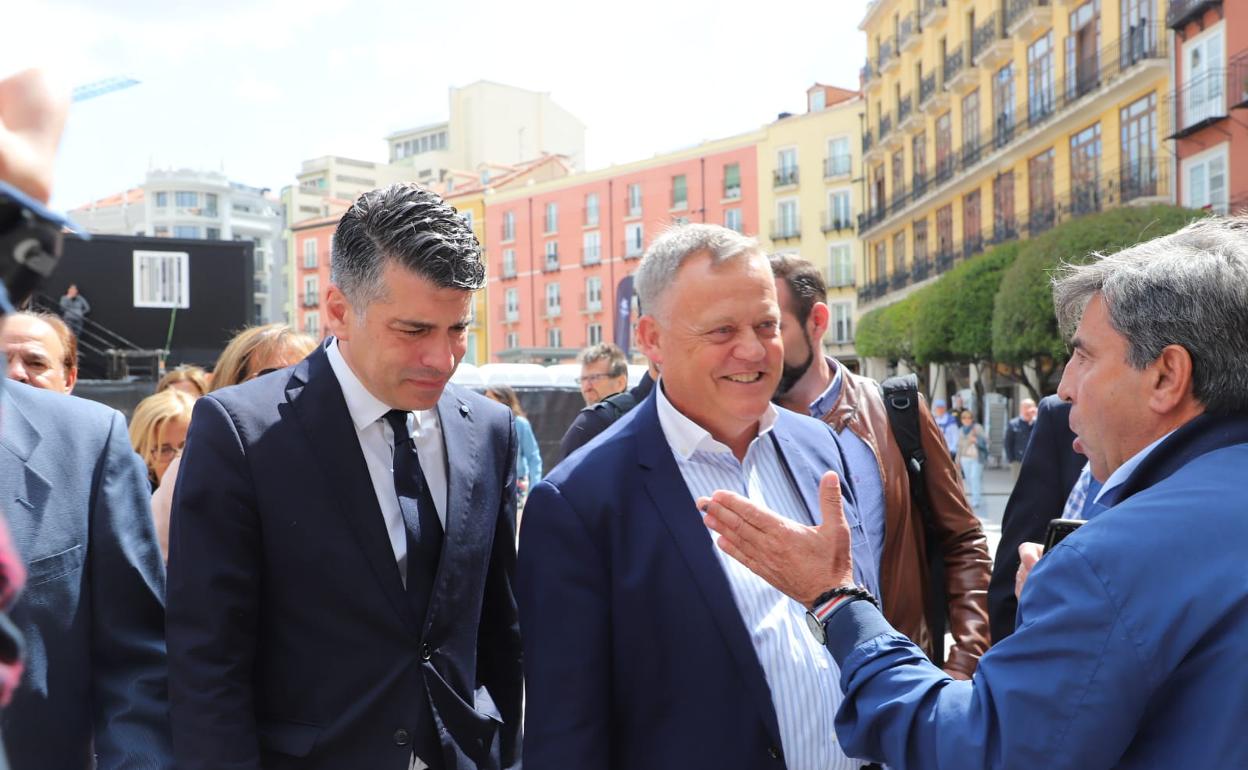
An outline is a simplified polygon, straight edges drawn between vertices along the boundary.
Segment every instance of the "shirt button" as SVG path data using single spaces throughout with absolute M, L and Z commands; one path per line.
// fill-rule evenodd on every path
M 398 746 L 406 746 L 410 741 L 410 734 L 408 730 L 403 728 L 398 728 L 393 735 L 393 741 Z
M 780 749 L 774 746 L 773 746 L 768 749 L 768 753 L 769 757 L 776 760 L 780 759 L 782 755 Z
M 422 644 L 421 651 L 421 655 L 422 659 L 427 661 L 431 659 L 432 654 L 432 650 L 431 646 L 427 643 Z

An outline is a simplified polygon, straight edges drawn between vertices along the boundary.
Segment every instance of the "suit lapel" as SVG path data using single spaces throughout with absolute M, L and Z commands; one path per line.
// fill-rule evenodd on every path
M 652 395 L 636 409 L 641 411 L 637 419 L 638 459 L 647 493 L 686 562 L 698 591 L 707 604 L 724 640 L 737 663 L 737 668 L 761 715 L 772 739 L 778 746 L 780 740 L 777 720 L 769 686 L 731 592 L 727 577 L 713 550 L 714 544 L 691 497 L 658 421 L 656 399 Z
M 11 468 L 12 472 L 0 470 L 0 483 L 4 488 L 3 498 L 6 511 L 9 515 L 11 525 L 16 531 L 27 518 L 17 517 L 18 507 L 23 508 L 31 513 L 45 511 L 52 488 L 51 484 L 34 466 L 32 459 L 42 437 L 9 393 L 10 389 L 28 386 L 11 383 L 5 383 L 0 414 L 0 445 L 20 462 L 20 471 L 6 463 L 0 464 L 0 469 Z M 21 542 L 23 533 L 14 531 L 15 540 Z
M 481 430 L 474 421 L 471 408 L 459 395 L 454 386 L 448 385 L 436 405 L 446 461 L 447 495 L 445 503 L 445 535 L 432 598 L 426 620 L 426 629 L 434 621 L 453 588 L 453 575 L 470 574 L 472 566 L 469 562 L 475 550 L 472 546 L 481 535 L 482 526 L 493 526 L 494 520 L 488 517 L 473 517 L 473 496 L 480 469 Z
M 417 623 L 408 601 L 370 475 L 340 386 L 323 347 L 317 349 L 295 368 L 287 388 L 287 398 L 307 434 L 321 472 L 334 496 L 334 501 L 350 528 L 385 596 L 412 631 L 418 633 Z

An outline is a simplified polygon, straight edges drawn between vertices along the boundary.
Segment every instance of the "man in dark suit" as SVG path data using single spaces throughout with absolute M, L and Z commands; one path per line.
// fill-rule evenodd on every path
M 151 513 L 146 469 L 131 447 L 123 415 L 100 404 L 9 381 L 0 396 L 0 499 L 16 544 L 28 564 L 28 582 L 11 615 L 26 639 L 27 657 L 22 683 L 10 707 L 3 714 L 3 731 L 13 769 L 171 768 L 164 630 L 164 574 Z
M 405 770 L 462 770 L 512 766 L 518 757 L 521 692 L 520 646 L 511 578 L 514 567 L 515 440 L 510 409 L 447 383 L 465 350 L 473 293 L 485 282 L 480 246 L 456 211 L 435 194 L 410 184 L 365 193 L 343 217 L 333 238 L 332 281 L 324 302 L 333 338 L 298 365 L 207 396 L 197 404 L 174 497 L 170 549 L 169 635 L 174 746 L 180 769 L 265 768 Z
M 1018 479 L 1011 493 L 1003 516 L 1002 535 L 997 548 L 988 594 L 988 602 L 992 639 L 994 644 L 1013 633 L 1018 603 L 1015 593 L 1015 578 L 1020 562 L 1018 547 L 1025 542 L 1043 542 L 1049 520 L 1061 517 L 1065 503 L 1086 461 L 1085 457 L 1075 452 L 1072 445 L 1075 435 L 1069 425 L 1070 404 L 1053 395 L 1042 399 L 1038 406 L 1030 438 L 1023 456 Z
M 641 262 L 636 283 L 646 313 L 639 322 L 639 341 L 663 375 L 645 401 L 568 459 L 534 489 L 526 505 L 516 583 L 525 652 L 527 706 L 524 763 L 526 770 L 687 770 L 691 768 L 859 768 L 827 741 L 840 692 L 834 667 L 806 628 L 804 608 L 766 585 L 714 546 L 699 513 L 698 500 L 725 486 L 774 503 L 793 520 L 807 522 L 818 516 L 821 473 L 843 468 L 838 441 L 828 426 L 769 403 L 783 366 L 775 288 L 768 261 L 754 241 L 712 224 L 674 227 L 656 241 Z M 859 579 L 876 591 L 877 574 L 861 522 L 853 521 Z

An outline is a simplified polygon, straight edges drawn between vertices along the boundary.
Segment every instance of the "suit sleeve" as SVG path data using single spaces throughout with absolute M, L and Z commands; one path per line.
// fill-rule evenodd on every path
M 608 427 L 610 423 L 605 409 L 586 408 L 579 412 L 563 437 L 560 443 L 561 459 L 565 459 L 578 449 L 586 444 Z
M 1014 450 L 1014 446 L 1017 440 L 1017 431 L 1015 425 L 1014 420 L 1010 420 L 1007 424 L 1004 439 L 1004 450 L 1007 462 L 1012 462 L 1015 455 Z
M 260 762 L 252 681 L 257 635 L 257 610 L 260 585 L 259 531 L 254 488 L 237 428 L 223 406 L 210 395 L 197 401 L 174 495 L 170 535 L 168 636 L 173 737 L 179 770 L 259 770 Z
M 1056 770 L 1115 766 L 1136 733 L 1141 714 L 1150 705 L 1155 678 L 1140 652 L 1141 644 L 1128 627 L 1087 558 L 1066 545 L 1041 560 L 1024 589 L 1022 615 L 1026 619 L 1015 634 L 985 654 L 972 681 L 953 681 L 925 659 L 921 650 L 891 628 L 875 608 L 863 602 L 850 603 L 828 621 L 829 648 L 841 668 L 841 685 L 846 695 L 836 720 L 837 734 L 847 754 L 897 767 L 930 770 L 1020 767 Z
M 479 683 L 487 688 L 503 719 L 500 735 L 501 764 L 503 768 L 518 767 L 520 762 L 523 685 L 520 631 L 513 585 L 516 562 L 516 471 L 517 437 L 515 419 L 511 418 L 507 439 L 507 450 L 504 465 L 506 469 L 488 573 L 478 635 Z
M 978 659 L 989 647 L 987 595 L 992 562 L 981 523 L 971 511 L 963 494 L 958 469 L 947 451 L 943 435 L 930 413 L 925 402 L 920 399 L 920 439 L 926 458 L 924 477 L 933 514 L 933 528 L 945 567 L 945 591 L 953 645 L 946 656 L 945 667 L 968 676 L 974 673 Z
M 1001 535 L 992 572 L 988 598 L 993 642 L 1000 642 L 1013 632 L 1018 604 L 1014 592 L 1015 575 L 1019 567 L 1018 546 L 1024 542 L 1039 542 L 1043 539 L 1048 521 L 1060 516 L 1069 488 L 1063 488 L 1060 477 L 1061 455 L 1068 450 L 1060 445 L 1061 432 L 1047 398 L 1040 402 L 1031 437 L 1023 456 L 1018 479 L 1007 502 L 1003 518 Z
M 602 553 L 579 516 L 548 480 L 536 487 L 526 503 L 517 574 L 517 585 L 525 659 L 527 707 L 524 770 L 605 770 L 612 766 L 610 711 L 610 593 L 606 553 Z
M 146 469 L 129 444 L 125 422 L 120 414 L 114 413 L 106 448 L 92 494 L 90 549 L 92 682 L 95 751 L 99 770 L 173 767 L 168 711 L 168 669 L 164 631 L 165 577 L 151 513 Z

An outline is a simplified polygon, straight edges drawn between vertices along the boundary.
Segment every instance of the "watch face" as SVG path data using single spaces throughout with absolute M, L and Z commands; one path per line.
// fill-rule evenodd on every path
M 822 645 L 826 643 L 826 632 L 824 626 L 813 613 L 808 611 L 805 618 L 807 626 L 818 643 Z

